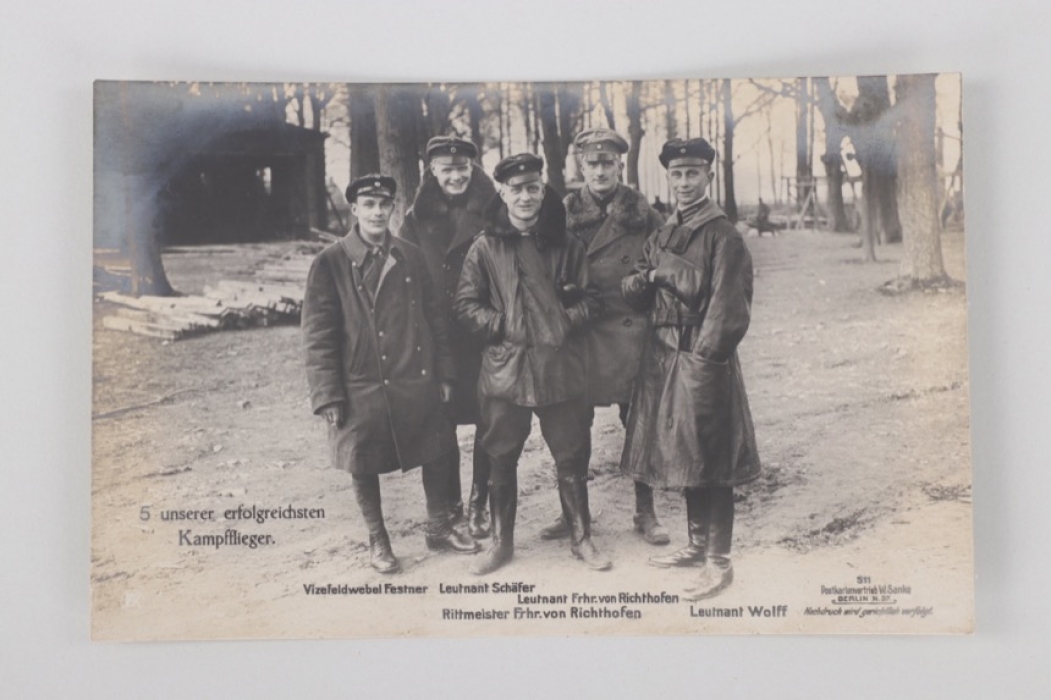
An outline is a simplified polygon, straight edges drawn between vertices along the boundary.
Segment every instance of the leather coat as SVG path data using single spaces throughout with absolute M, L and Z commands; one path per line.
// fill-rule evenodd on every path
M 760 462 L 743 378 L 736 350 L 749 326 L 753 284 L 752 261 L 745 242 L 717 205 L 709 201 L 684 222 L 676 214 L 646 243 L 637 271 L 623 280 L 624 299 L 637 310 L 648 312 L 651 326 L 640 373 L 635 383 L 621 464 L 622 471 L 650 485 L 672 489 L 706 486 L 731 486 L 749 482 L 759 475 Z M 654 281 L 647 279 L 651 269 Z

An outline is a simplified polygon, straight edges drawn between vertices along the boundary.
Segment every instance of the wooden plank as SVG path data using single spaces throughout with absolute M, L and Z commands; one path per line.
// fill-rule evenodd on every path
M 176 312 L 157 312 L 121 307 L 115 310 L 116 315 L 146 323 L 183 328 L 190 330 L 207 329 L 218 329 L 222 327 L 221 319 L 197 314 Z
M 117 316 L 105 316 L 103 320 L 103 326 L 109 329 L 133 333 L 139 335 L 173 341 L 181 338 L 186 334 L 182 331 L 176 330 Z

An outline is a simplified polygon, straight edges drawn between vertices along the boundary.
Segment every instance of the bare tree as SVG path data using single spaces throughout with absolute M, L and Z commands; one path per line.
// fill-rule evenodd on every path
M 897 208 L 897 172 L 893 117 L 889 114 L 890 106 L 889 86 L 886 76 L 858 77 L 859 95 L 843 122 L 850 127 L 850 134 L 856 150 L 858 163 L 861 169 L 864 200 L 862 243 L 866 261 L 875 261 L 875 244 L 878 238 L 888 242 L 901 241 L 901 229 Z
M 638 165 L 641 148 L 641 142 L 645 132 L 642 125 L 642 111 L 640 103 L 641 89 L 642 85 L 640 81 L 632 81 L 626 96 L 626 109 L 628 121 L 629 149 L 627 154 L 626 175 L 626 181 L 628 185 L 637 189 L 639 185 L 639 174 Z
M 375 87 L 371 85 L 350 83 L 347 86 L 348 111 L 350 122 L 350 179 L 381 170 L 377 135 Z
M 901 277 L 913 286 L 926 286 L 943 284 L 946 280 L 940 241 L 940 227 L 938 211 L 939 187 L 935 154 L 936 97 L 935 88 L 935 74 L 898 76 L 896 84 L 897 107 L 900 118 L 897 125 L 899 143 L 898 170 L 898 189 L 904 246 L 901 270 Z
M 395 179 L 398 185 L 395 201 L 394 213 L 391 220 L 391 230 L 399 230 L 406 211 L 420 182 L 420 139 L 417 130 L 421 106 L 417 88 L 388 85 L 379 87 L 376 93 L 375 108 L 380 164 L 381 170 Z
M 825 145 L 821 158 L 827 180 L 828 206 L 832 218 L 831 225 L 833 231 L 844 232 L 851 230 L 846 215 L 842 191 L 844 180 L 844 172 L 841 146 L 846 133 L 842 125 L 846 112 L 840 103 L 827 77 L 819 77 L 813 79 L 817 95 L 817 105 L 824 123 Z
M 564 158 L 559 129 L 556 92 L 551 85 L 538 85 L 536 91 L 538 100 L 541 128 L 543 135 L 543 147 L 546 164 L 547 180 L 549 185 L 561 194 L 565 192 L 565 184 L 563 171 L 564 165 Z
M 607 122 L 608 128 L 612 130 L 616 130 L 616 125 L 614 113 L 608 92 L 608 83 L 604 81 L 599 82 L 600 96 L 600 100 Z

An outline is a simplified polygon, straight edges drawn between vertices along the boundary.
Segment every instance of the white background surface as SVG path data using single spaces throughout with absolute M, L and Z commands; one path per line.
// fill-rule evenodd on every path
M 1047 697 L 1051 673 L 1047 659 L 1048 595 L 1049 392 L 1048 321 L 1051 238 L 1048 209 L 1049 13 L 1044 3 L 895 0 L 787 2 L 610 2 L 554 0 L 431 3 L 298 1 L 183 2 L 5 2 L 0 10 L 0 75 L 5 98 L 0 114 L 0 340 L 0 697 L 24 697 L 396 697 L 703 697 Z M 313 81 L 745 77 L 959 71 L 964 72 L 972 419 L 974 446 L 978 633 L 967 638 L 538 638 L 522 640 L 92 644 L 88 639 L 90 494 L 91 80 L 101 79 L 309 80 Z

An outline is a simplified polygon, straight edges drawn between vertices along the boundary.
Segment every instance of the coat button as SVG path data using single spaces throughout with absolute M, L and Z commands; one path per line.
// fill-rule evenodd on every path
M 411 283 L 411 277 L 406 277 L 405 280 L 406 283 Z
M 624 255 L 620 261 L 624 264 L 629 264 L 630 262 L 630 258 L 628 255 Z
M 422 350 L 421 346 L 416 346 L 416 350 L 417 352 L 421 352 Z
M 632 318 L 629 317 L 624 319 L 623 325 L 626 327 L 630 327 L 634 324 Z
M 421 370 L 421 375 L 427 375 L 427 371 L 428 370 L 425 369 Z
M 380 330 L 378 333 L 378 336 L 382 338 L 383 336 L 384 338 L 384 331 Z
M 388 379 L 384 379 L 383 381 L 384 385 L 388 385 L 390 384 L 390 380 Z
M 381 355 L 381 359 L 384 361 L 388 360 L 387 359 L 387 355 L 386 354 L 382 354 L 384 355 Z

